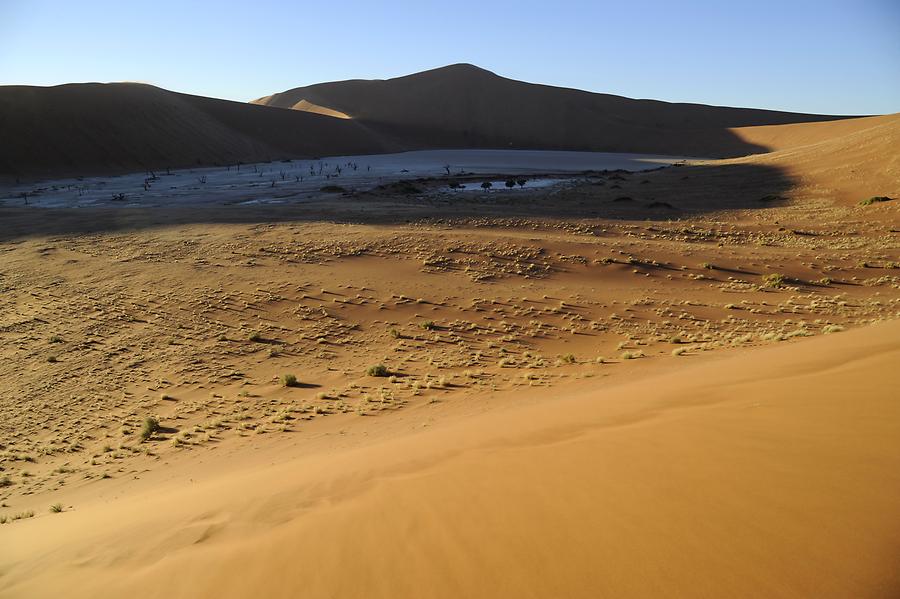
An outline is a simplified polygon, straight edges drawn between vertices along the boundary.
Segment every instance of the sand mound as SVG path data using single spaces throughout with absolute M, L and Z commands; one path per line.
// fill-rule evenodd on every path
M 777 150 L 769 154 L 752 157 L 744 161 L 776 167 L 783 170 L 793 178 L 796 186 L 834 196 L 846 202 L 855 203 L 872 196 L 900 197 L 900 114 L 833 122 L 800 124 L 740 129 L 735 130 L 737 135 L 754 143 L 769 145 Z
M 900 584 L 895 558 L 899 542 L 900 405 L 894 398 L 900 375 L 893 366 L 900 357 L 900 325 L 895 321 L 793 344 L 750 351 L 647 380 L 602 390 L 592 381 L 566 399 L 506 410 L 355 450 L 306 456 L 273 466 L 264 455 L 252 469 L 214 476 L 200 460 L 189 484 L 163 479 L 151 490 L 110 503 L 100 500 L 59 515 L 45 515 L 5 529 L 0 590 L 3 596 L 144 597 L 491 597 L 896 597 Z
M 3 132 L 3 142 L 0 146 L 0 175 L 79 175 L 248 162 L 256 162 L 294 157 L 381 152 L 391 148 L 360 124 L 301 111 L 279 111 L 257 106 L 171 92 L 151 86 L 131 83 L 91 84 L 64 85 L 50 88 L 21 86 L 0 87 L 0 128 Z
M 370 124 L 388 138 L 402 140 L 414 147 L 478 147 L 587 150 L 715 157 L 736 156 L 768 151 L 768 146 L 735 135 L 730 128 L 832 120 L 840 117 L 641 100 L 509 80 L 474 66 L 461 64 L 387 80 L 355 80 L 318 84 L 268 96 L 254 102 L 274 107 L 307 109 L 297 103 L 305 101 L 334 110 Z

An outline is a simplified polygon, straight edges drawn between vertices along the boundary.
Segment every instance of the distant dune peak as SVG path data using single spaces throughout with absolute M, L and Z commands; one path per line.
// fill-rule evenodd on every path
M 374 80 L 354 79 L 298 87 L 255 100 L 260 104 L 276 108 L 300 110 L 333 116 L 348 116 L 387 139 L 394 140 L 410 149 L 441 148 L 509 148 L 543 150 L 571 150 L 640 153 L 717 158 L 763 153 L 775 149 L 767 144 L 749 142 L 732 132 L 734 128 L 835 120 L 843 117 L 634 99 L 602 93 L 525 82 L 507 78 L 470 63 L 456 63 L 395 78 Z
M 486 69 L 470 63 L 456 63 L 440 67 L 439 67 L 410 75 L 409 76 L 421 75 L 427 73 L 456 73 L 479 74 L 498 76 L 496 73 Z
M 294 104 L 290 109 L 314 113 L 341 119 L 352 119 L 350 115 L 334 109 L 316 104 L 305 99 L 302 99 Z

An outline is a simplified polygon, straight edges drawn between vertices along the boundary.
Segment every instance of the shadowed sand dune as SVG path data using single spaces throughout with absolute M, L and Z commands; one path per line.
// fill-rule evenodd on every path
M 359 123 L 301 111 L 284 112 L 241 103 L 176 93 L 147 85 L 128 83 L 100 84 L 88 83 L 48 87 L 12 86 L 0 87 L 0 130 L 4 135 L 0 147 L 0 175 L 48 176 L 79 175 L 276 160 L 288 157 L 375 153 L 394 149 Z
M 840 119 L 840 117 L 644 100 L 515 81 L 468 64 L 459 64 L 387 80 L 354 80 L 311 85 L 260 98 L 256 103 L 283 108 L 307 109 L 303 102 L 339 111 L 380 131 L 387 138 L 400 139 L 414 147 L 478 147 L 586 150 L 714 157 L 737 156 L 768 151 L 768 146 L 735 135 L 730 128 Z
M 784 146 L 784 138 L 795 134 L 770 130 L 742 132 L 738 128 L 848 119 L 841 117 L 641 100 L 521 82 L 503 78 L 471 65 L 455 65 L 389 80 L 323 83 L 261 98 L 253 105 L 181 94 L 142 84 L 71 84 L 53 87 L 0 86 L 0 127 L 5 137 L 0 149 L 0 175 L 27 177 L 82 175 L 335 155 L 347 155 L 430 148 L 515 148 L 607 151 L 720 158 L 759 153 Z
M 41 516 L 5 530 L 0 560 L 0 596 L 13 598 L 64 595 L 72 597 L 455 597 L 894 598 L 900 590 L 896 558 L 900 545 L 900 407 L 893 391 L 900 386 L 900 323 L 890 322 L 788 345 L 747 351 L 658 376 L 605 389 L 590 381 L 561 391 L 558 400 L 513 408 L 350 450 L 306 454 L 272 466 L 263 454 L 253 469 L 224 471 L 211 464 L 156 477 L 143 492 L 123 495 L 113 503 L 86 500 L 76 511 Z

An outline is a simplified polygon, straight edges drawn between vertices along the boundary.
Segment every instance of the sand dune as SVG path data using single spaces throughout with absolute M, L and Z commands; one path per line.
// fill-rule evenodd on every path
M 73 84 L 47 88 L 22 86 L 0 87 L 0 128 L 3 132 L 3 142 L 0 146 L 0 175 L 43 176 L 82 175 L 143 170 L 267 161 L 288 157 L 372 153 L 394 149 L 358 123 L 300 111 L 286 112 L 240 103 L 175 93 L 143 84 L 118 83 L 114 84 Z
M 742 162 L 778 167 L 793 178 L 797 187 L 805 187 L 829 197 L 835 197 L 846 202 L 856 203 L 872 196 L 900 197 L 900 114 L 843 121 L 735 129 L 736 134 L 745 139 L 770 146 L 777 151 L 747 159 Z
M 0 175 L 27 177 L 99 174 L 322 156 L 365 154 L 416 149 L 487 148 L 582 150 L 707 157 L 732 157 L 765 152 L 802 140 L 839 134 L 855 128 L 843 117 L 638 100 L 509 80 L 470 65 L 455 65 L 385 81 L 349 81 L 319 84 L 261 98 L 253 105 L 175 93 L 142 84 L 71 84 L 48 88 L 21 86 L 0 87 L 0 125 L 5 135 L 0 151 Z M 778 125 L 833 120 L 831 128 L 778 130 Z
M 212 477 L 200 466 L 152 481 L 151 490 L 79 506 L 77 511 L 41 517 L 3 531 L 1 593 L 5 598 L 67 595 L 74 597 L 297 597 L 738 597 L 799 598 L 896 597 L 900 587 L 895 558 L 900 547 L 900 406 L 894 398 L 900 375 L 892 366 L 900 357 L 900 326 L 895 321 L 780 347 L 748 351 L 646 380 L 609 388 L 587 383 L 560 391 L 560 398 L 354 449 L 307 455 L 273 464 Z
M 640 101 L 512 82 L 467 65 L 387 81 L 323 84 L 263 101 L 295 110 L 214 100 L 129 84 L 0 89 L 0 127 L 13 141 L 0 145 L 0 171 L 41 175 L 259 160 L 298 155 L 379 152 L 424 144 L 604 144 L 668 153 L 734 156 L 644 172 L 588 172 L 536 188 L 480 190 L 486 173 L 397 181 L 392 170 L 386 184 L 332 193 L 270 174 L 266 194 L 285 202 L 224 205 L 235 179 L 192 190 L 184 175 L 164 177 L 150 196 L 204 197 L 202 202 L 111 204 L 106 200 L 73 209 L 48 202 L 58 181 L 33 186 L 30 205 L 11 200 L 0 205 L 0 536 L 0 598 L 385 597 L 893 599 L 900 595 L 900 401 L 900 309 L 896 201 L 857 207 L 869 195 L 900 196 L 900 115 L 847 119 Z M 80 181 L 105 197 L 124 182 Z
M 452 147 L 477 147 L 585 150 L 714 157 L 737 156 L 767 151 L 769 147 L 734 134 L 730 128 L 840 119 L 839 117 L 631 99 L 618 96 L 533 84 L 507 79 L 472 65 L 459 64 L 387 80 L 354 80 L 313 85 L 267 96 L 254 102 L 268 106 L 305 109 L 303 101 L 342 112 L 379 130 L 388 139 L 399 139 L 417 148 Z
M 291 106 L 292 109 L 324 115 L 342 119 L 350 119 L 350 116 L 342 112 L 315 104 L 306 100 L 302 100 Z

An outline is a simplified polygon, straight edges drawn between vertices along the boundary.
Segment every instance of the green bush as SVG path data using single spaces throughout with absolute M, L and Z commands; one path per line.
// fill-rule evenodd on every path
M 787 280 L 783 274 L 775 273 L 771 273 L 763 276 L 762 278 L 764 286 L 768 288 L 778 288 L 784 286 Z
M 894 199 L 886 196 L 874 196 L 869 198 L 868 198 L 859 202 L 859 205 L 864 206 L 873 205 L 871 204 L 891 201 Z
M 141 430 L 140 436 L 142 441 L 148 441 L 154 434 L 160 430 L 160 425 L 158 420 L 153 417 L 149 416 L 144 419 Z
M 380 364 L 369 367 L 367 370 L 367 375 L 374 377 L 386 377 L 390 375 L 388 368 L 384 364 Z

